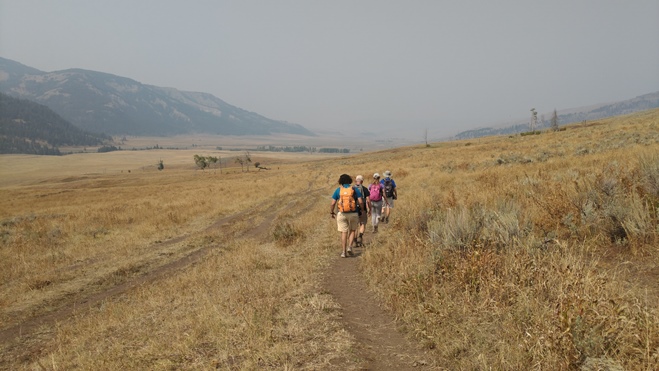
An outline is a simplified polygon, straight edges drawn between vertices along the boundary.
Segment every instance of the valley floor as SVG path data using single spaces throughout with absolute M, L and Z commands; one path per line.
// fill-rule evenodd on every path
M 147 157 L 121 158 L 127 154 L 50 158 L 0 156 L 3 175 L 0 218 L 0 369 L 213 369 L 578 369 L 656 369 L 659 365 L 659 182 L 659 110 L 531 136 L 497 137 L 395 149 L 352 156 L 297 160 L 262 156 L 256 160 L 273 165 L 271 170 L 242 172 L 236 166 L 229 171 L 195 170 L 191 157 L 162 171 L 137 164 L 148 161 Z M 341 173 L 369 175 L 391 169 L 401 190 L 391 223 L 381 227 L 378 234 L 367 233 L 367 245 L 352 259 L 339 259 L 338 231 L 327 213 L 331 194 Z M 113 170 L 92 171 L 100 166 Z

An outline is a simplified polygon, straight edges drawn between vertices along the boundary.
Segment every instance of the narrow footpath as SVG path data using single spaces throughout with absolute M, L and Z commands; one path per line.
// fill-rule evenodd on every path
M 354 257 L 339 258 L 340 249 L 337 241 L 337 258 L 333 260 L 324 277 L 324 289 L 332 295 L 342 308 L 342 321 L 345 329 L 353 335 L 357 343 L 355 352 L 359 358 L 364 360 L 364 364 L 359 365 L 360 370 L 438 370 L 442 368 L 434 366 L 431 357 L 421 349 L 413 345 L 402 333 L 397 330 L 395 319 L 392 315 L 381 307 L 378 300 L 369 289 L 359 270 L 359 264 L 362 255 L 368 248 L 368 232 L 364 237 L 366 247 L 354 249 Z

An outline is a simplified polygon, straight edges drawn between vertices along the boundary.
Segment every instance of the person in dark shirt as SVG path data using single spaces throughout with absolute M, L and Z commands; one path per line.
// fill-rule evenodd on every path
M 383 206 L 383 216 L 381 217 L 381 221 L 387 223 L 389 222 L 390 215 L 392 210 L 394 206 L 394 200 L 397 200 L 397 190 L 395 181 L 391 178 L 392 176 L 392 172 L 388 170 L 383 173 L 385 178 L 380 181 L 382 187 L 384 191 L 386 198 L 385 202 Z

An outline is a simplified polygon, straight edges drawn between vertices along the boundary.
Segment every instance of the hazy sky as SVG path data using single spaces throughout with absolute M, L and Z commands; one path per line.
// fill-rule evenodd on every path
M 283 1 L 184 1 L 0 0 L 0 56 L 46 71 L 74 68 L 90 69 L 128 77 L 147 84 L 211 93 L 232 104 L 271 118 L 299 123 L 312 129 L 361 126 L 365 129 L 396 126 L 410 133 L 428 127 L 432 138 L 512 119 L 526 118 L 531 108 L 544 112 L 629 98 L 659 90 L 659 0 L 607 0 L 357 1 Z

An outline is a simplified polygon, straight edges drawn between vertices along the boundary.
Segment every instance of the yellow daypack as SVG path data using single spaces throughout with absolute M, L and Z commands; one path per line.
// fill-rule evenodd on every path
M 355 191 L 353 187 L 346 188 L 341 185 L 338 203 L 338 210 L 341 212 L 356 212 L 356 201 L 354 195 Z

